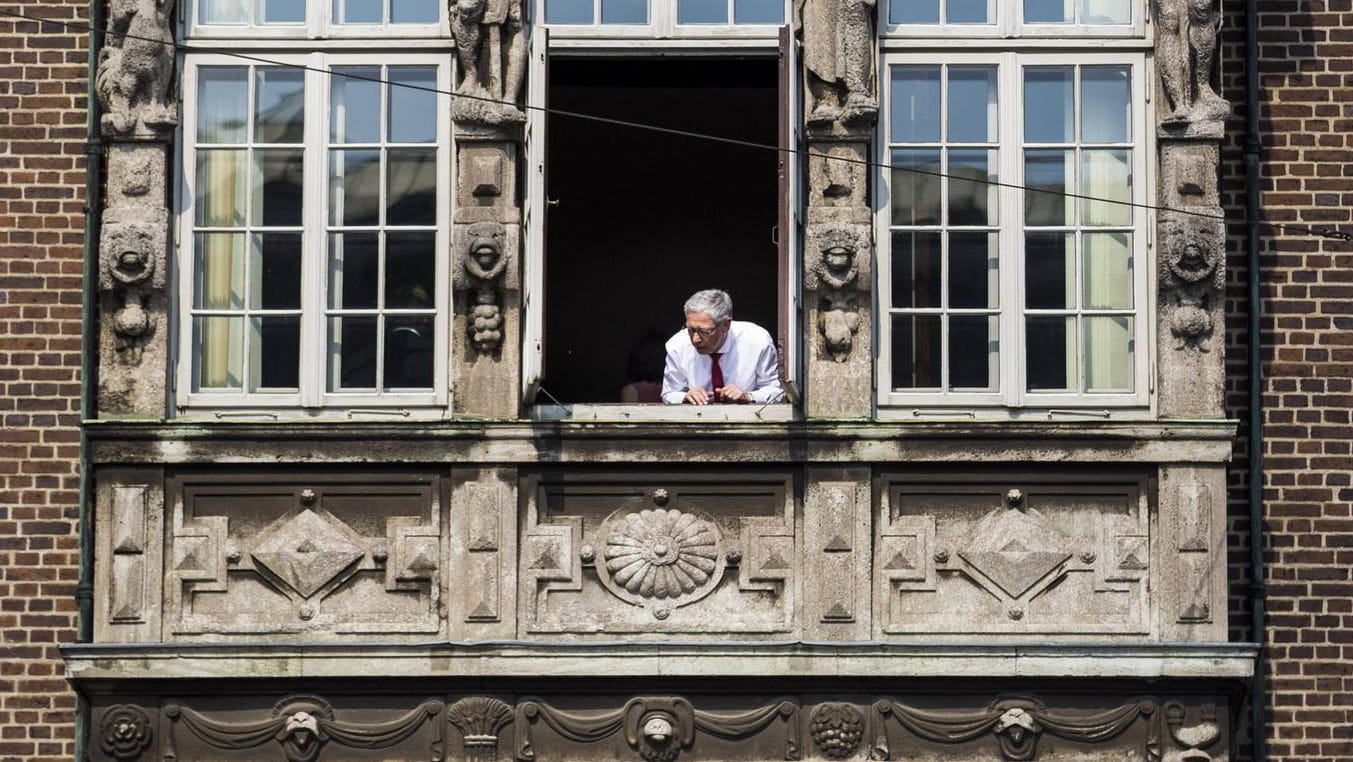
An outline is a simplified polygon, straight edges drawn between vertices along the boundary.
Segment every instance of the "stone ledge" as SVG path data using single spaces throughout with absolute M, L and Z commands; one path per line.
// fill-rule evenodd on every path
M 1235 643 L 1137 645 L 1075 644 L 1013 645 L 926 645 L 867 643 L 654 644 L 618 642 L 581 645 L 546 645 L 503 641 L 499 643 L 347 646 L 284 644 L 241 645 L 81 644 L 63 646 L 67 678 L 74 681 L 197 679 L 296 679 L 351 678 L 378 675 L 391 678 L 583 678 L 596 676 L 685 678 L 718 677 L 837 678 L 1076 678 L 1245 680 L 1252 675 L 1256 645 Z

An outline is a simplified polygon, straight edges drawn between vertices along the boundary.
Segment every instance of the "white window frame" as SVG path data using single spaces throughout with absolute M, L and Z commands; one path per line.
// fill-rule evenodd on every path
M 184 168 L 179 175 L 177 223 L 179 325 L 175 404 L 183 411 L 265 410 L 272 414 L 313 414 L 324 409 L 355 411 L 362 408 L 420 410 L 423 415 L 442 416 L 448 407 L 450 340 L 450 273 L 446 253 L 450 245 L 451 195 L 448 182 L 438 182 L 436 208 L 436 281 L 433 389 L 427 392 L 327 392 L 327 254 L 329 194 L 328 179 L 331 77 L 324 73 L 328 68 L 359 65 L 424 66 L 437 69 L 437 90 L 448 93 L 451 87 L 450 57 L 426 52 L 396 53 L 384 51 L 372 54 L 348 53 L 268 54 L 260 57 L 282 65 L 304 66 L 306 122 L 304 127 L 305 171 L 303 182 L 300 359 L 297 392 L 249 392 L 245 389 L 193 390 L 193 360 L 195 353 L 192 308 L 194 293 L 194 226 L 197 96 L 198 72 L 205 67 L 266 67 L 271 65 L 223 54 L 194 54 L 183 61 L 183 115 L 178 134 L 177 165 Z M 439 178 L 451 178 L 450 108 L 437 108 L 436 171 Z
M 912 52 L 883 54 L 880 63 L 881 118 L 877 134 L 876 154 L 882 158 L 875 176 L 881 200 L 875 204 L 878 256 L 876 288 L 878 307 L 875 375 L 880 418 L 951 420 L 981 417 L 1132 417 L 1149 415 L 1155 347 L 1155 314 L 1150 297 L 1155 267 L 1149 232 L 1154 216 L 1147 207 L 1153 187 L 1154 133 L 1149 129 L 1147 87 L 1151 72 L 1144 51 L 1088 52 L 1082 49 L 1072 54 L 1048 51 L 977 53 Z M 1131 228 L 1133 239 L 1133 390 L 1129 393 L 1105 392 L 1031 392 L 1026 390 L 1023 237 L 1024 233 L 1023 184 L 1024 120 L 1021 106 L 1024 66 L 1097 66 L 1128 66 L 1131 71 L 1132 201 L 1134 205 Z M 893 65 L 996 65 L 998 69 L 998 160 L 998 251 L 1017 254 L 1001 257 L 999 269 L 999 377 L 996 391 L 893 390 L 891 349 L 892 269 L 890 138 L 890 72 Z
M 1062 23 L 1058 24 L 1038 23 L 1024 23 L 1023 18 L 1023 0 L 991 0 L 994 17 L 991 23 L 983 24 L 960 23 L 951 24 L 944 21 L 926 24 L 906 23 L 891 24 L 890 4 L 906 0 L 881 0 L 878 11 L 881 38 L 993 38 L 1007 41 L 1022 38 L 1045 42 L 1050 39 L 1069 38 L 1077 40 L 1088 38 L 1141 38 L 1145 33 L 1150 6 L 1142 0 L 1131 0 L 1131 17 L 1128 22 L 1115 24 Z M 946 0 L 938 0 L 941 5 L 941 15 Z
M 678 0 L 647 0 L 649 8 L 649 20 L 647 24 L 610 24 L 601 22 L 601 0 L 593 0 L 593 20 L 589 23 L 546 23 L 545 7 L 548 0 L 534 0 L 534 10 L 531 16 L 535 23 L 549 28 L 552 46 L 568 40 L 630 40 L 637 42 L 652 40 L 652 46 L 670 47 L 673 40 L 711 41 L 724 40 L 763 40 L 774 44 L 780 28 L 793 22 L 794 0 L 783 0 L 783 22 L 767 24 L 738 24 L 733 21 L 734 0 L 727 0 L 728 21 L 721 23 L 699 24 L 678 24 L 677 9 Z
M 269 40 L 303 40 L 311 42 L 322 39 L 417 38 L 445 38 L 449 35 L 448 2 L 441 0 L 437 1 L 438 17 L 437 22 L 418 24 L 340 24 L 333 21 L 333 0 L 308 0 L 304 23 L 233 23 L 211 24 L 200 22 L 198 10 L 203 0 L 184 0 L 179 5 L 181 28 L 185 34 L 181 39 L 207 39 L 256 41 Z M 258 0 L 242 0 L 252 3 Z

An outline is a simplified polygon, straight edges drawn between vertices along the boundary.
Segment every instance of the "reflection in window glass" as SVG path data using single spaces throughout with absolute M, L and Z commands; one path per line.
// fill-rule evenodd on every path
M 379 66 L 361 66 L 357 67 L 334 67 L 330 85 L 331 101 L 330 109 L 331 141 L 338 143 L 376 143 L 380 141 L 381 88 L 380 77 L 381 71 Z
M 889 24 L 938 24 L 940 20 L 940 0 L 889 0 Z
M 774 24 L 778 25 L 784 23 L 784 7 L 783 0 L 734 0 L 734 24 Z
M 429 67 L 390 67 L 387 74 L 389 94 L 388 133 L 390 142 L 411 143 L 430 143 L 436 139 L 438 96 L 436 90 L 436 71 Z
M 940 138 L 940 66 L 899 66 L 892 69 L 890 100 L 891 118 L 890 141 L 899 143 L 928 142 L 938 142 Z
M 601 22 L 605 24 L 648 24 L 648 0 L 601 0 Z
M 677 0 L 677 20 L 679 24 L 725 24 L 728 20 L 728 10 L 726 0 Z
M 545 22 L 552 24 L 591 24 L 594 20 L 593 0 L 545 0 Z

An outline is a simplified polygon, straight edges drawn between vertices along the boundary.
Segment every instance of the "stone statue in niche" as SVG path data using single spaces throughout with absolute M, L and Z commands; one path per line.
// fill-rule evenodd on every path
M 152 281 L 162 281 L 160 262 L 166 243 L 163 226 L 147 222 L 108 222 L 101 229 L 100 254 L 100 286 L 105 292 L 114 294 L 121 303 L 111 319 L 119 362 L 134 365 L 140 362 L 144 342 L 154 332 L 155 320 L 146 308 L 150 299 L 150 289 L 163 285 Z
M 796 0 L 798 30 L 803 42 L 803 59 L 810 96 L 810 107 L 806 122 L 811 126 L 870 127 L 877 118 L 878 106 L 874 88 L 874 30 L 875 0 Z
M 501 348 L 503 336 L 503 320 L 498 291 L 508 264 L 505 248 L 506 228 L 501 222 L 477 222 L 463 226 L 464 246 L 461 258 L 463 268 L 468 275 L 475 301 L 470 309 L 468 331 L 470 344 L 481 354 L 493 354 Z
M 1157 42 L 1158 66 L 1164 91 L 1171 113 L 1162 119 L 1162 126 L 1169 128 L 1184 126 L 1191 122 L 1223 120 L 1231 113 L 1230 104 L 1218 95 L 1212 86 L 1213 67 L 1221 18 L 1218 0 L 1155 0 L 1154 5 L 1159 28 Z
M 96 92 L 104 113 L 101 119 L 101 128 L 106 137 L 129 139 L 154 139 L 167 137 L 177 123 L 176 105 L 172 100 L 174 51 L 171 27 L 176 0 L 111 0 L 106 41 L 99 53 Z
M 451 32 L 455 40 L 461 77 L 452 104 L 452 119 L 489 125 L 518 124 L 525 121 L 525 115 L 518 102 L 524 81 L 526 56 L 521 0 L 452 0 L 450 11 Z
M 1204 350 L 1202 344 L 1214 331 L 1213 311 L 1225 285 L 1225 273 L 1223 265 L 1222 222 L 1213 218 L 1176 213 L 1161 214 L 1160 298 L 1169 315 L 1167 323 L 1175 340 L 1175 349 L 1190 347 Z
M 836 362 L 843 363 L 848 361 L 852 348 L 854 335 L 859 331 L 861 324 L 857 291 L 859 284 L 860 258 L 868 254 L 869 244 L 867 225 L 836 225 L 814 226 L 809 232 L 809 252 L 817 252 L 818 258 L 811 265 L 810 285 L 815 285 L 818 296 L 818 328 L 823 338 L 826 353 Z

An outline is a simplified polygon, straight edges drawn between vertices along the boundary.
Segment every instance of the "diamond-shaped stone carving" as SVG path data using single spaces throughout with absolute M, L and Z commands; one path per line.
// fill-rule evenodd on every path
M 364 550 L 349 539 L 350 528 L 327 513 L 322 515 L 308 509 L 269 529 L 269 537 L 251 552 L 254 561 L 305 598 L 309 598 L 364 555 Z
M 1073 554 L 1063 549 L 1064 535 L 1046 522 L 1036 512 L 1013 509 L 999 509 L 987 515 L 977 527 L 973 541 L 959 553 L 970 565 L 1012 598 L 1019 598 L 1059 568 Z

